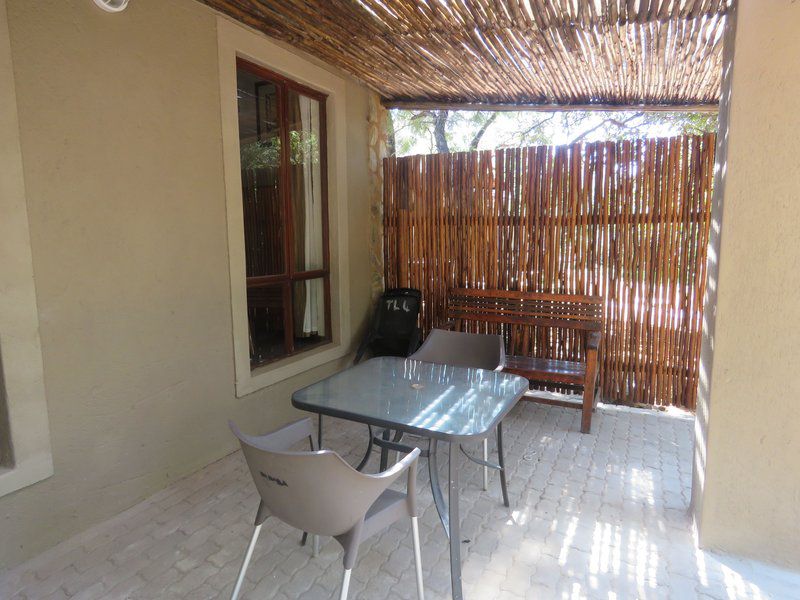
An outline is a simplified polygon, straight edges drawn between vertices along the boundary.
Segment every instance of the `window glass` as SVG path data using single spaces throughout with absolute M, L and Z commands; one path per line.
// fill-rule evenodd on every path
M 250 340 L 251 363 L 263 363 L 286 355 L 286 327 L 284 293 L 284 285 L 277 286 L 249 287 L 247 295 L 248 303 L 248 316 Z
M 285 248 L 284 213 L 280 179 L 281 155 L 281 141 L 279 117 L 279 90 L 275 83 L 265 81 L 246 70 L 239 69 L 237 73 L 237 87 L 243 203 L 245 226 L 246 268 L 248 277 L 285 273 Z

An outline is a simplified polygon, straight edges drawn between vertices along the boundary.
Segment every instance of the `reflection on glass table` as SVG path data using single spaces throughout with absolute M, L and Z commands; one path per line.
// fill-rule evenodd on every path
M 392 357 L 382 357 L 369 360 L 295 392 L 291 402 L 296 408 L 320 414 L 331 416 L 421 436 L 431 441 L 427 451 L 433 498 L 446 533 L 449 537 L 452 595 L 455 600 L 462 599 L 458 492 L 459 486 L 459 443 L 483 440 L 496 429 L 502 471 L 502 420 L 528 388 L 528 381 L 521 377 L 494 371 L 450 366 Z M 449 500 L 445 503 L 438 475 L 438 444 L 447 444 L 449 457 L 447 490 Z M 361 466 L 365 464 L 371 450 L 372 440 L 370 435 L 370 443 Z M 382 455 L 393 445 L 389 440 L 382 448 Z

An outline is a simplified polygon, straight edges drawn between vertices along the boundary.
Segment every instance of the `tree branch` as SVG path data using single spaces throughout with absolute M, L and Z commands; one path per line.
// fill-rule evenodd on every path
M 477 150 L 480 141 L 486 132 L 488 128 L 495 120 L 497 118 L 498 112 L 493 112 L 491 115 L 483 124 L 473 137 L 469 145 L 469 150 L 473 151 Z
M 449 153 L 449 148 L 446 136 L 446 125 L 449 112 L 450 111 L 444 110 L 437 112 L 434 119 L 434 136 L 436 143 L 437 151 L 440 153 Z
M 569 142 L 569 144 L 575 144 L 585 139 L 589 135 L 607 124 L 612 124 L 621 129 L 627 128 L 628 127 L 627 123 L 642 116 L 642 113 L 636 113 L 620 121 L 620 120 L 613 118 L 607 118 L 589 129 L 580 134 Z

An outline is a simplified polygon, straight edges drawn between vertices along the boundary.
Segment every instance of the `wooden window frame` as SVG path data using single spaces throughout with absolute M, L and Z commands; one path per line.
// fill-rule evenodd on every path
M 279 185 L 284 218 L 286 222 L 284 238 L 284 272 L 280 274 L 246 277 L 247 290 L 255 288 L 280 287 L 282 291 L 284 322 L 284 338 L 285 352 L 281 355 L 262 360 L 254 361 L 252 355 L 250 362 L 251 371 L 277 361 L 304 353 L 331 342 L 332 338 L 329 230 L 327 138 L 327 111 L 326 106 L 328 95 L 237 56 L 235 68 L 246 71 L 274 84 L 278 93 L 278 119 L 280 124 L 281 162 L 279 170 Z M 302 94 L 319 102 L 320 141 L 321 205 L 323 260 L 323 269 L 296 271 L 294 245 L 294 229 L 289 166 L 290 162 L 289 125 L 287 112 L 288 90 Z M 293 283 L 322 278 L 324 290 L 325 335 L 316 343 L 305 346 L 299 350 L 294 347 L 294 319 L 292 297 Z

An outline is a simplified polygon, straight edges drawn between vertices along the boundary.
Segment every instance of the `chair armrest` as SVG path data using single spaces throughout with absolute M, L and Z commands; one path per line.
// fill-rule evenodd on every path
M 595 331 L 588 335 L 587 340 L 586 347 L 588 351 L 588 349 L 597 350 L 599 347 L 600 342 L 603 334 L 599 331 Z
M 414 456 L 413 461 L 409 464 L 407 478 L 407 500 L 410 514 L 417 517 L 416 487 L 416 481 L 418 461 L 420 450 L 416 448 L 416 453 Z
M 419 448 L 415 448 L 405 456 L 405 457 L 390 468 L 374 476 L 374 477 L 387 478 L 392 481 L 404 471 L 408 470 L 407 479 L 407 499 L 411 516 L 417 516 L 416 493 L 416 480 L 418 459 L 421 452 Z
M 419 448 L 413 448 L 405 457 L 389 468 L 371 477 L 384 478 L 394 478 L 413 465 L 415 466 L 418 458 L 421 452 Z

